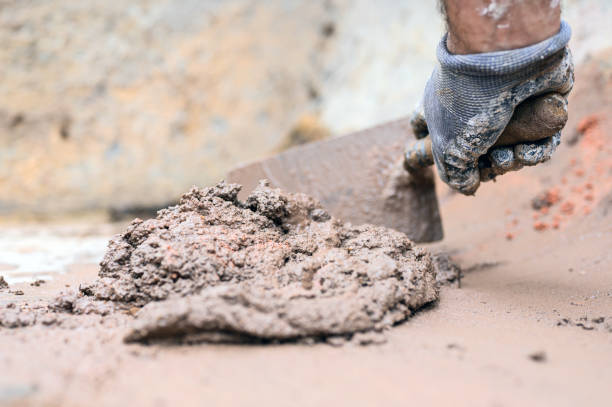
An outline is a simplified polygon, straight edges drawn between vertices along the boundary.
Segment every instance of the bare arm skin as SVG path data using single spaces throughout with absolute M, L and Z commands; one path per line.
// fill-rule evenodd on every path
M 442 5 L 446 15 L 448 29 L 447 48 L 452 54 L 472 54 L 520 48 L 537 43 L 557 33 L 560 27 L 560 0 L 442 0 Z

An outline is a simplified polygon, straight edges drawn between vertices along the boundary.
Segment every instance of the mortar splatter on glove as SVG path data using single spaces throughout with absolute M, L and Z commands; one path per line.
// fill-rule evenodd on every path
M 437 47 L 438 64 L 426 86 L 423 99 L 423 113 L 432 142 L 434 160 L 441 179 L 451 187 L 467 195 L 474 194 L 480 184 L 479 159 L 486 155 L 489 162 L 496 167 L 496 174 L 519 169 L 524 165 L 534 165 L 548 160 L 560 141 L 560 133 L 535 143 L 518 144 L 512 147 L 491 148 L 506 127 L 516 107 L 528 98 L 550 92 L 557 92 L 567 96 L 573 85 L 573 67 L 571 54 L 567 46 L 571 33 L 570 26 L 562 21 L 559 32 L 546 40 L 527 47 L 504 51 L 466 55 L 452 55 L 446 48 L 446 34 Z

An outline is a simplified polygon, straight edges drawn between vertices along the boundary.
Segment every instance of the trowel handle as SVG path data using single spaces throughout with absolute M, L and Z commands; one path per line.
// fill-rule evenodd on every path
M 511 119 L 494 146 L 497 147 L 535 141 L 550 137 L 561 130 L 567 121 L 568 116 L 566 99 L 558 93 L 551 93 L 529 99 L 517 106 Z M 431 140 L 428 136 L 418 140 L 408 147 L 405 153 L 405 160 L 404 164 L 407 170 L 416 171 L 434 165 Z

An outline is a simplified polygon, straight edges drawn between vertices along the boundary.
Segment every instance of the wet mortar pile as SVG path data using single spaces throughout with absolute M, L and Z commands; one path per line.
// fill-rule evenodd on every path
M 187 342 L 264 342 L 337 339 L 371 336 L 407 319 L 414 311 L 438 298 L 436 274 L 430 255 L 424 250 L 416 247 L 404 234 L 387 228 L 370 225 L 352 226 L 332 217 L 313 199 L 305 195 L 286 193 L 270 187 L 264 182 L 244 201 L 238 201 L 239 185 L 221 183 L 214 187 L 202 189 L 194 188 L 184 195 L 178 205 L 160 211 L 155 219 L 133 221 L 124 233 L 111 240 L 96 281 L 89 285 L 82 285 L 78 293 L 60 296 L 53 302 L 26 317 L 18 310 L 8 319 L 0 320 L 0 325 L 29 325 L 37 320 L 52 326 L 57 318 L 42 314 L 63 314 L 125 315 L 126 342 L 176 341 Z

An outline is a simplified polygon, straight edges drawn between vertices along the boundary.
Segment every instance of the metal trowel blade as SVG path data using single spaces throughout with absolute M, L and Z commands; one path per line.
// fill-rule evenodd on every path
M 402 119 L 351 134 L 298 146 L 269 158 L 237 167 L 228 173 L 227 181 L 242 184 L 241 198 L 245 197 L 257 186 L 260 179 L 268 179 L 272 186 L 288 191 L 305 193 L 319 200 L 331 215 L 354 224 L 368 223 L 389 227 L 404 233 L 415 242 L 430 242 L 443 239 L 443 231 L 435 189 L 434 173 L 429 167 L 416 174 L 409 174 L 402 166 L 404 145 L 415 140 L 408 119 Z

